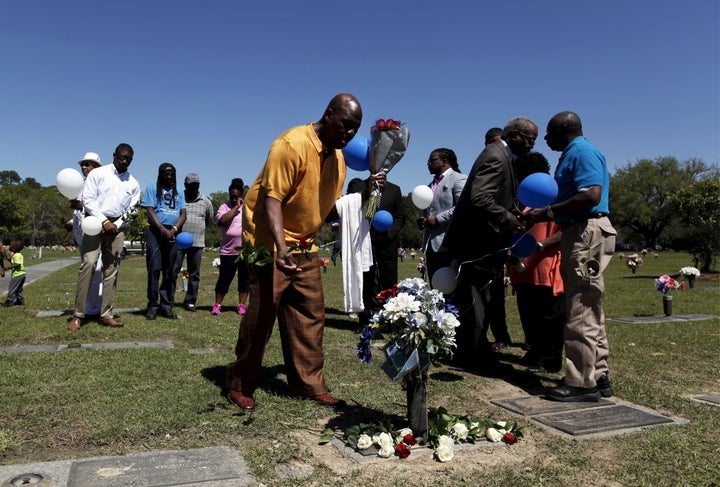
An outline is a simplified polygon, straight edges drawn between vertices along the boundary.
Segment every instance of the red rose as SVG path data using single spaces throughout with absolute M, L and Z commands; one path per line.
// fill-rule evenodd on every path
M 376 299 L 383 301 L 387 300 L 389 298 L 393 297 L 397 294 L 396 293 L 394 289 L 387 289 L 380 292 L 380 293 L 376 295 Z
M 309 248 L 309 244 L 306 238 L 301 238 L 299 242 L 299 249 L 302 250 L 306 250 Z
M 408 434 L 403 437 L 403 443 L 404 443 L 409 446 L 413 446 L 416 445 L 416 439 L 410 434 Z
M 406 444 L 402 443 L 401 443 L 397 445 L 396 450 L 396 454 L 401 458 L 406 458 L 411 454 L 410 450 Z
M 387 122 L 383 119 L 379 119 L 376 123 L 377 128 L 380 129 L 384 129 L 386 126 Z
M 517 439 L 512 433 L 508 432 L 503 437 L 503 441 L 510 445 L 512 445 L 516 443 Z

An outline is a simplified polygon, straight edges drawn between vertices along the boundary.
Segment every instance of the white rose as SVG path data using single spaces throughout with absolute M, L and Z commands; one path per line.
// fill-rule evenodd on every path
M 469 431 L 467 427 L 464 423 L 459 422 L 454 425 L 452 429 L 457 438 L 463 440 L 467 438 L 468 436 Z
M 497 429 L 504 429 L 506 426 L 506 422 L 504 421 L 499 421 L 494 424 L 499 428 Z
M 377 442 L 376 443 L 382 447 L 383 446 L 390 445 L 388 446 L 394 447 L 394 441 L 391 435 L 385 432 L 378 434 Z
M 402 442 L 404 437 L 408 435 L 412 435 L 412 430 L 409 428 L 403 428 L 397 432 L 397 443 L 398 443 Z
M 358 449 L 365 449 L 373 445 L 373 441 L 371 437 L 369 435 L 365 434 L 361 434 L 358 439 L 357 446 Z
M 502 437 L 502 435 L 497 429 L 490 427 L 491 428 L 487 428 L 485 435 L 488 440 L 493 442 L 497 442 L 501 441 Z
M 440 462 L 448 462 L 452 460 L 454 456 L 454 452 L 452 447 L 447 445 L 440 445 L 435 451 L 435 455 Z
M 395 451 L 395 449 L 393 445 L 384 444 L 383 446 L 382 444 L 378 453 L 379 457 L 387 458 L 393 455 Z
M 451 437 L 446 435 L 443 435 L 438 438 L 438 445 L 441 446 L 447 446 L 451 447 L 454 445 L 454 441 Z
M 443 315 L 441 327 L 444 331 L 451 331 L 458 327 L 460 324 L 459 320 L 451 313 L 446 313 Z

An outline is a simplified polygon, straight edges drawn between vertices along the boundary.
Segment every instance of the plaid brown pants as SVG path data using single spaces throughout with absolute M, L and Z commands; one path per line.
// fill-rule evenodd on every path
M 325 303 L 318 255 L 314 252 L 310 261 L 301 255 L 295 257 L 303 271 L 296 274 L 288 275 L 278 270 L 274 264 L 260 267 L 250 265 L 250 289 L 249 304 L 240 324 L 238 339 L 235 348 L 236 360 L 227 367 L 227 382 L 230 389 L 240 391 L 244 396 L 252 397 L 258 384 L 264 353 L 277 317 L 290 396 L 312 396 L 329 392 L 324 377 L 324 353 L 322 348 L 325 318 Z

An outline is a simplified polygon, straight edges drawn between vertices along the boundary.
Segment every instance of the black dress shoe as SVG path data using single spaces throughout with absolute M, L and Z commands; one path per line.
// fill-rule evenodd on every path
M 599 378 L 596 382 L 597 388 L 601 396 L 605 398 L 613 396 L 614 392 L 611 386 L 608 375 L 606 374 Z
M 146 314 L 146 320 L 156 320 L 157 316 L 157 310 L 153 309 L 149 309 Z
M 178 319 L 178 315 L 171 310 L 172 309 L 160 309 L 160 313 L 163 317 L 174 320 Z
M 600 393 L 596 387 L 586 388 L 575 387 L 564 384 L 557 387 L 546 389 L 546 397 L 551 400 L 563 402 L 598 402 L 601 396 Z

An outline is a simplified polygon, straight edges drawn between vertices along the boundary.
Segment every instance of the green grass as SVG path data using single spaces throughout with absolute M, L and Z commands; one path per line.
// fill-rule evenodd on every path
M 380 371 L 380 358 L 368 366 L 360 363 L 353 352 L 357 342 L 356 325 L 342 310 L 342 269 L 330 265 L 323 277 L 326 292 L 327 320 L 325 340 L 327 381 L 333 393 L 351 402 L 350 409 L 340 412 L 288 397 L 277 332 L 268 346 L 255 414 L 246 416 L 222 397 L 224 368 L 232 359 L 239 320 L 234 311 L 237 296 L 231 292 L 225 301 L 227 311 L 218 316 L 209 315 L 217 273 L 210 263 L 215 254 L 205 254 L 198 313 L 180 311 L 181 320 L 145 321 L 143 314 L 124 314 L 125 329 L 106 329 L 91 321 L 77 332 L 67 331 L 67 317 L 36 318 L 38 310 L 71 308 L 77 267 L 72 266 L 26 286 L 26 306 L 0 310 L 0 346 L 159 340 L 171 340 L 173 349 L 74 350 L 0 354 L 0 463 L 7 464 L 140 452 L 157 449 L 183 449 L 219 445 L 233 446 L 242 452 L 257 479 L 267 485 L 323 485 L 354 482 L 363 483 L 406 484 L 411 474 L 415 485 L 707 485 L 720 485 L 720 438 L 720 409 L 691 400 L 692 395 L 720 393 L 720 320 L 651 324 L 629 324 L 611 320 L 618 317 L 662 315 L 662 295 L 652 287 L 655 277 L 693 263 L 687 254 L 667 252 L 647 259 L 634 276 L 617 255 L 605 274 L 611 375 L 617 398 L 689 421 L 687 425 L 659 427 L 600 439 L 566 439 L 530 424 L 526 428 L 526 438 L 494 460 L 493 454 L 461 453 L 448 465 L 418 458 L 407 461 L 340 469 L 329 468 L 317 451 L 330 456 L 331 445 L 316 445 L 325 426 L 339 429 L 384 413 L 401 421 L 405 413 L 404 392 Z M 502 416 L 487 393 L 498 380 L 455 372 L 441 366 L 433 368 L 429 389 L 429 406 L 443 406 L 458 414 Z M 674 314 L 720 314 L 720 284 L 713 274 L 697 280 L 695 289 L 675 293 Z M 121 264 L 116 306 L 145 308 L 145 259 L 130 257 Z M 274 470 L 277 465 L 300 461 L 315 467 L 310 477 L 281 480 Z M 515 341 L 523 339 L 513 296 L 507 299 L 509 329 Z M 416 260 L 406 259 L 401 265 L 401 277 L 417 276 Z M 517 347 L 506 348 L 505 360 L 516 361 L 523 352 Z M 563 375 L 549 374 L 540 377 L 547 386 Z M 45 250 L 42 261 L 60 255 Z M 42 259 L 28 259 L 29 266 Z

